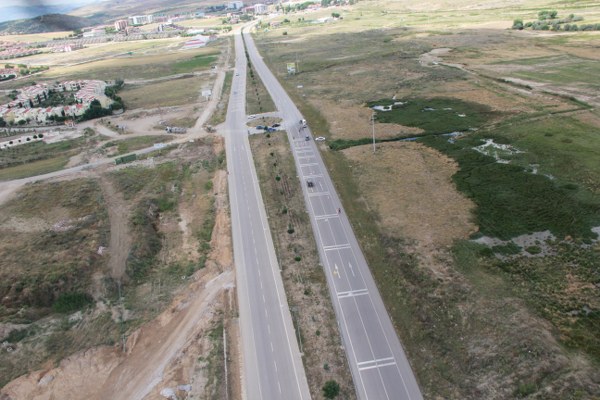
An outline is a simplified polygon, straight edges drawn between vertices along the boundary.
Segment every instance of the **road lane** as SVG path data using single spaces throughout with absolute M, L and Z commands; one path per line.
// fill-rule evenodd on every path
M 246 399 L 288 399 L 309 400 L 310 395 L 276 257 L 252 157 L 247 133 L 245 107 L 246 73 L 246 60 L 241 35 L 235 34 L 236 55 L 235 74 L 233 78 L 225 125 L 229 191 L 232 214 L 232 233 L 234 245 L 234 259 L 236 265 L 243 361 L 243 384 Z
M 250 35 L 244 34 L 249 55 L 254 67 L 270 94 L 281 116 L 288 135 L 318 247 L 320 258 L 324 268 L 357 394 L 360 399 L 394 399 L 421 400 L 422 396 L 414 375 L 381 298 L 359 245 L 316 146 L 309 128 L 300 123 L 303 117 L 283 88 L 262 60 Z M 311 180 L 313 184 L 310 188 L 306 180 Z

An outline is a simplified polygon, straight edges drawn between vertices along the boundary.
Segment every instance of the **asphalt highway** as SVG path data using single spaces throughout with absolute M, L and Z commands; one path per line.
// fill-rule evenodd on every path
M 244 32 L 244 38 L 251 62 L 270 94 L 283 120 L 293 152 L 307 207 L 311 220 L 322 264 L 325 271 L 344 345 L 357 393 L 359 399 L 393 399 L 420 400 L 422 396 L 414 375 L 376 286 L 362 252 L 311 134 L 310 129 L 300 122 L 303 118 L 296 106 L 263 61 L 250 35 Z
M 310 400 L 310 394 L 284 289 L 262 198 L 250 149 L 246 125 L 246 60 L 242 37 L 238 32 L 235 36 L 235 73 L 233 77 L 225 125 L 229 192 L 231 208 L 232 230 L 236 270 L 243 362 L 243 378 L 244 398 L 251 400 L 273 400 L 277 399 Z

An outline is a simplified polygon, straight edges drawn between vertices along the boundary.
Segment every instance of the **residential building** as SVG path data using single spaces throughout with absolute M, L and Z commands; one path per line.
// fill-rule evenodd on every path
M 63 44 L 56 46 L 52 48 L 52 52 L 58 53 L 59 52 L 71 52 L 76 50 L 83 49 L 83 45 L 80 43 L 70 43 L 66 44 Z
M 128 17 L 128 21 L 129 25 L 141 25 L 148 24 L 153 22 L 153 16 L 151 15 L 140 15 L 136 16 L 132 16 Z
M 266 14 L 268 9 L 268 6 L 264 4 L 258 3 L 256 4 L 254 4 L 254 13 L 258 15 L 261 14 Z
M 232 10 L 241 10 L 244 6 L 244 5 L 243 1 L 232 1 L 227 3 L 227 9 Z
M 124 19 L 120 20 L 115 21 L 114 26 L 115 30 L 120 31 L 125 30 L 128 26 L 128 21 Z

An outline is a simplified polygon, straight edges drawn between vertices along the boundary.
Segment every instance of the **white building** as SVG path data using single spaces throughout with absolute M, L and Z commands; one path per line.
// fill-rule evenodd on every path
M 254 5 L 254 10 L 255 14 L 265 14 L 269 11 L 267 11 L 268 7 L 267 5 L 259 3 L 258 3 Z
M 239 10 L 244 7 L 244 3 L 241 1 L 232 1 L 227 3 L 227 9 L 232 10 Z
M 137 16 L 132 16 L 128 17 L 128 24 L 131 25 L 141 25 L 148 24 L 153 22 L 153 16 L 151 15 L 141 15 Z
M 106 34 L 106 32 L 104 28 L 96 28 L 89 31 L 84 32 L 83 35 L 84 38 L 97 37 L 105 36 Z
M 128 26 L 128 21 L 124 19 L 120 20 L 115 21 L 114 26 L 115 30 L 120 31 L 125 30 Z

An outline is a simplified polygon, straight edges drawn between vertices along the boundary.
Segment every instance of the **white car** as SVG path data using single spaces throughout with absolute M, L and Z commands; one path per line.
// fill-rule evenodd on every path
M 317 137 L 313 140 L 318 141 L 324 141 L 327 139 L 324 137 L 320 136 L 318 137 Z

